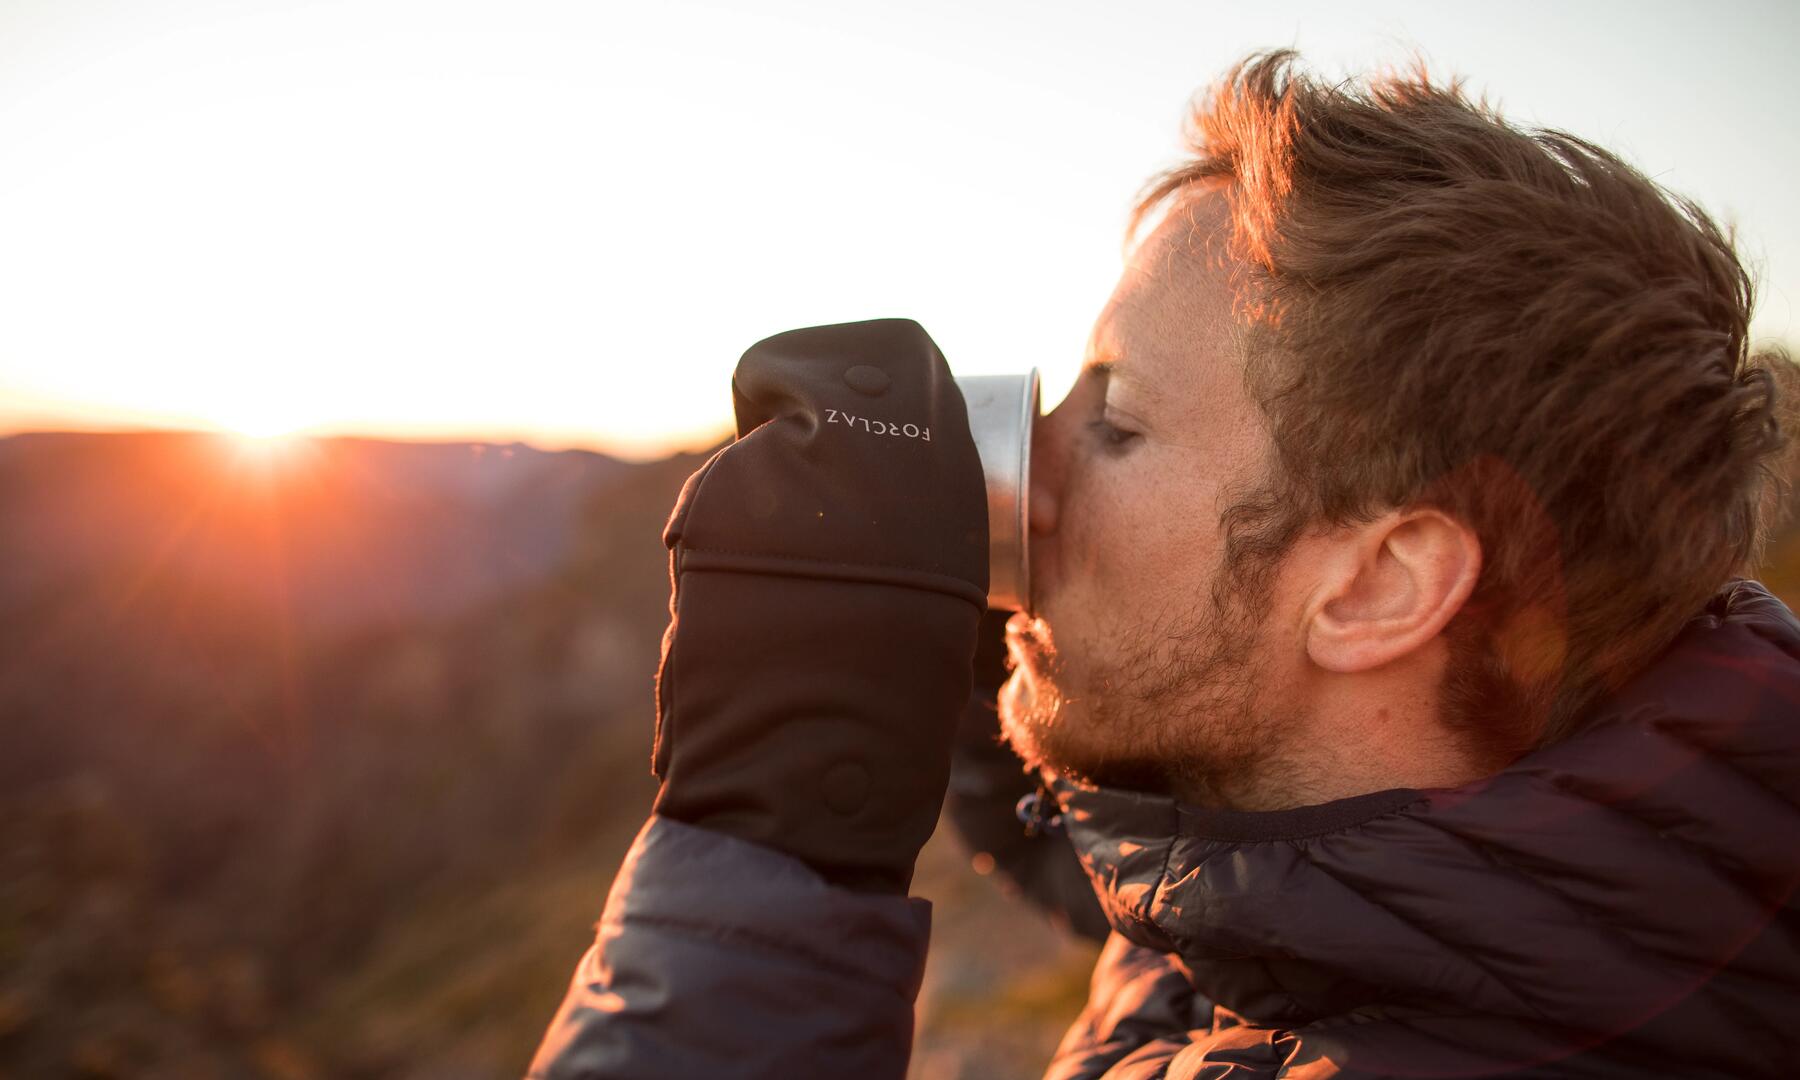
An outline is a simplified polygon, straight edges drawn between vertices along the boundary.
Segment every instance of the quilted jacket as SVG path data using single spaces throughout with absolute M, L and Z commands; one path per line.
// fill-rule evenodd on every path
M 1055 784 L 1065 837 L 1003 858 L 1039 896 L 1061 896 L 1062 862 L 1084 869 L 1108 932 L 1086 1008 L 1047 1067 L 1053 1078 L 1478 1077 L 1795 1077 L 1800 1064 L 1800 622 L 1757 583 L 1730 584 L 1651 667 L 1595 711 L 1580 735 L 1526 756 L 1498 774 L 1458 789 L 1390 790 L 1293 810 L 1258 813 L 1208 811 L 1137 793 Z M 533 1076 L 904 1076 L 930 917 L 926 902 L 834 890 L 785 855 L 655 818 L 642 832 L 610 894 L 596 944 L 584 958 L 533 1067 Z

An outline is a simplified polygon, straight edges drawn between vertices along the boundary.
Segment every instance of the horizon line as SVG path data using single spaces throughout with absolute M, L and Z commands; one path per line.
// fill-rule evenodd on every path
M 668 440 L 654 443 L 611 439 L 539 439 L 501 432 L 458 436 L 452 433 L 435 433 L 418 436 L 355 430 L 295 431 L 260 436 L 219 426 L 121 425 L 0 425 L 0 440 L 21 436 L 199 436 L 260 442 L 295 441 L 355 441 L 434 446 L 469 446 L 524 447 L 539 453 L 590 452 L 628 463 L 649 463 L 680 455 L 705 453 L 731 437 L 731 430 L 722 426 L 714 438 L 704 441 L 688 436 L 671 436 Z

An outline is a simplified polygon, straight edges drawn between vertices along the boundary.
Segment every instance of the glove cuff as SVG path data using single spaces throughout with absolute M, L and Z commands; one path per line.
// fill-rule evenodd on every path
M 934 829 L 947 783 L 952 735 L 970 688 L 980 611 L 967 597 L 882 583 L 697 570 L 691 566 L 681 574 L 657 687 L 659 716 L 654 768 L 663 781 L 656 812 L 794 854 L 832 881 L 868 891 L 904 891 L 918 850 Z
M 699 549 L 683 545 L 675 553 L 674 572 L 677 577 L 691 571 L 717 571 L 781 577 L 792 577 L 895 586 L 941 593 L 964 600 L 974 606 L 978 616 L 988 609 L 987 599 L 983 590 L 961 578 L 910 567 L 742 552 Z

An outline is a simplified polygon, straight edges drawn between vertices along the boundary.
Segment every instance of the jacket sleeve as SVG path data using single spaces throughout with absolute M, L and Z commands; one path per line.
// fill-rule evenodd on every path
M 913 1036 L 913 1006 L 921 982 L 929 934 L 930 905 L 922 899 L 854 892 L 828 884 L 801 861 L 778 851 L 674 820 L 653 816 L 638 835 L 613 884 L 593 944 L 584 955 L 529 1071 L 531 1080 L 610 1077 L 819 1077 L 900 1078 L 906 1073 Z
M 1137 945 L 1115 933 L 1107 940 L 1093 973 L 1089 1002 L 1065 1036 L 1045 1074 L 1045 1080 L 1271 1080 L 1296 1061 L 1297 1042 L 1289 1032 L 1243 1024 L 1196 991 L 1172 957 Z M 1335 1075 L 1335 1070 L 1327 1069 L 1317 1075 Z

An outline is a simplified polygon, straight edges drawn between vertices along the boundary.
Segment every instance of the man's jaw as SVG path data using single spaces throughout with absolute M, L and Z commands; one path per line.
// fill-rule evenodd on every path
M 1020 613 L 1009 619 L 1006 629 L 1010 675 L 998 694 L 1002 736 L 1027 769 L 1045 775 L 1059 775 L 1083 783 L 1166 795 L 1169 784 L 1167 765 L 1160 755 L 1153 725 L 1131 710 L 1130 702 L 1109 703 L 1092 699 L 1084 689 L 1094 686 L 1093 672 L 1070 670 L 1067 656 L 1059 652 L 1047 618 Z M 1097 680 L 1104 686 L 1123 686 L 1125 680 L 1118 674 Z
M 1087 783 L 1123 782 L 1125 787 L 1140 779 L 1138 769 L 1119 774 L 1093 765 L 1113 760 L 1119 748 L 1108 745 L 1114 733 L 1107 732 L 1092 708 L 1093 702 L 1078 703 L 1068 696 L 1070 685 L 1085 685 L 1078 674 L 1068 670 L 1067 657 L 1059 652 L 1047 619 L 1022 613 L 1008 621 L 1006 636 L 1011 674 L 999 693 L 999 706 L 1002 735 L 1027 769 L 1047 776 L 1062 775 Z

